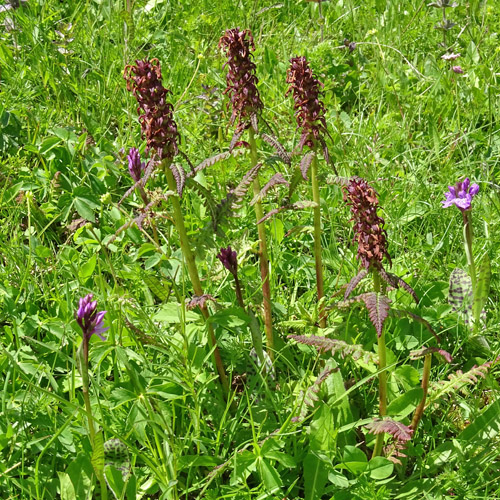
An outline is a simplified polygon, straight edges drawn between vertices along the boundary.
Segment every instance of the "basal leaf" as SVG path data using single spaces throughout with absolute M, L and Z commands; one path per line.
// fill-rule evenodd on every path
M 309 451 L 305 457 L 303 463 L 305 495 L 305 500 L 316 500 L 321 498 L 328 479 L 328 473 L 331 468 L 331 464 L 327 457 L 322 453 L 311 451 Z

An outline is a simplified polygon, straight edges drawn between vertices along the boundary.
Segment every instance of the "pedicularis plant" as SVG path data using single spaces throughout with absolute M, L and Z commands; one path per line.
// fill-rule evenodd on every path
M 127 81 L 127 90 L 131 91 L 137 99 L 139 119 L 143 136 L 147 142 L 146 152 L 152 156 L 153 166 L 156 161 L 165 174 L 169 189 L 174 193 L 170 197 L 174 214 L 175 226 L 179 236 L 181 247 L 195 295 L 201 298 L 204 294 L 197 268 L 194 254 L 191 248 L 184 221 L 180 200 L 183 188 L 183 168 L 173 164 L 173 160 L 179 151 L 178 142 L 180 137 L 173 115 L 173 106 L 166 100 L 170 91 L 163 87 L 160 64 L 158 60 L 154 59 L 150 61 L 136 61 L 136 65 L 130 65 L 125 68 L 124 76 Z M 209 342 L 213 350 L 215 363 L 224 392 L 227 396 L 229 385 L 212 324 L 208 323 Z M 205 301 L 201 301 L 200 306 L 203 315 L 207 320 L 210 315 Z
M 310 166 L 313 201 L 315 204 L 314 209 L 314 247 L 317 293 L 319 308 L 319 324 L 321 328 L 326 327 L 326 319 L 324 299 L 324 291 L 321 236 L 322 232 L 321 221 L 320 193 L 318 179 L 317 153 L 318 147 L 322 144 L 326 159 L 328 162 L 328 152 L 324 138 L 326 131 L 325 110 L 324 105 L 320 98 L 320 88 L 321 84 L 315 77 L 305 57 L 296 57 L 291 59 L 291 64 L 287 74 L 287 83 L 291 84 L 287 93 L 293 92 L 295 114 L 301 135 L 298 147 L 301 152 L 306 145 L 310 151 L 304 155 L 301 164 L 301 172 L 305 180 Z
M 263 107 L 257 86 L 258 80 L 255 74 L 256 67 L 251 58 L 251 51 L 255 49 L 253 37 L 250 31 L 236 28 L 225 31 L 219 42 L 219 47 L 223 49 L 227 57 L 228 73 L 226 77 L 227 86 L 224 93 L 229 95 L 231 111 L 230 125 L 236 123 L 235 131 L 230 148 L 231 150 L 247 129 L 250 151 L 251 167 L 255 172 L 252 184 L 254 195 L 258 196 L 261 190 L 258 174 L 259 165 L 257 147 L 255 135 L 259 133 L 258 124 L 258 116 Z M 274 360 L 274 344 L 272 320 L 272 308 L 269 269 L 269 260 L 265 224 L 260 222 L 264 215 L 261 201 L 259 200 L 254 204 L 259 238 L 259 251 L 260 271 L 262 283 L 263 304 L 268 354 Z

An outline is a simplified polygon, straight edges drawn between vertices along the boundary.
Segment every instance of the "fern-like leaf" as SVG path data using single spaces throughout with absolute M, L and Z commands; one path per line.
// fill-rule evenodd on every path
M 258 163 L 249 170 L 235 189 L 231 192 L 234 197 L 231 208 L 234 210 L 241 208 L 241 203 L 249 188 L 253 181 L 257 176 L 259 171 L 262 166 L 262 163 Z
M 320 389 L 322 383 L 333 373 L 334 369 L 326 367 L 317 377 L 312 385 L 308 387 L 305 393 L 304 398 L 304 402 L 308 407 L 313 407 L 316 401 L 318 401 L 318 397 L 317 395 Z
M 431 384 L 429 391 L 428 406 L 429 402 L 450 393 L 454 393 L 464 389 L 468 385 L 474 385 L 478 383 L 479 378 L 485 378 L 487 373 L 493 364 L 500 362 L 500 356 L 493 360 L 480 365 L 476 365 L 466 372 L 459 370 L 452 374 L 448 375 L 448 380 L 438 381 Z
M 200 296 L 193 296 L 191 300 L 188 303 L 186 307 L 190 310 L 199 307 L 203 309 L 206 305 L 206 302 L 209 300 L 216 302 L 216 300 L 212 295 L 208 294 L 204 294 Z
M 250 116 L 250 123 L 255 133 L 257 134 L 259 133 L 258 122 L 258 118 L 257 113 L 252 113 Z
M 333 355 L 339 353 L 343 359 L 348 356 L 355 361 L 361 360 L 366 364 L 371 363 L 378 364 L 378 358 L 374 353 L 364 350 L 363 346 L 355 344 L 349 344 L 344 341 L 337 339 L 332 339 L 325 337 L 317 336 L 295 335 L 288 335 L 288 337 L 300 343 L 316 347 L 321 353 L 329 352 Z
M 355 288 L 360 282 L 368 273 L 367 269 L 362 269 L 357 275 L 353 277 L 347 286 L 345 292 L 344 296 L 344 300 L 347 300 L 352 292 Z
M 217 163 L 221 161 L 225 160 L 231 157 L 236 157 L 241 154 L 244 153 L 244 149 L 235 149 L 237 150 L 230 149 L 229 151 L 218 154 L 212 157 L 206 159 L 196 166 L 188 175 L 188 177 L 193 177 L 199 172 L 208 167 L 212 166 Z
M 286 151 L 284 147 L 275 137 L 262 133 L 260 136 L 263 140 L 273 147 L 281 160 L 285 163 L 289 165 L 291 164 L 291 158 L 290 154 Z
M 153 172 L 157 164 L 154 160 L 150 160 L 147 165 L 142 178 L 137 181 L 127 190 L 118 203 L 119 207 L 123 202 L 129 196 L 139 187 L 144 187 L 147 181 Z
M 440 338 L 434 330 L 429 322 L 420 316 L 410 311 L 405 310 L 391 309 L 390 314 L 395 317 L 400 318 L 406 317 L 424 325 L 428 330 L 435 338 L 438 343 L 442 342 Z
M 338 173 L 335 164 L 332 162 L 330 157 L 329 150 L 325 141 L 321 138 L 320 139 L 320 140 L 325 161 L 325 162 L 331 166 L 335 174 L 338 175 Z
M 234 133 L 229 146 L 229 153 L 231 153 L 234 149 L 235 148 L 244 132 L 244 128 L 243 130 L 236 130 Z
M 417 359 L 423 357 L 428 354 L 433 353 L 439 354 L 444 358 L 446 362 L 451 363 L 453 359 L 450 353 L 442 349 L 435 347 L 429 347 L 416 350 L 410 352 L 410 359 Z
M 304 180 L 307 180 L 307 174 L 309 169 L 312 162 L 315 157 L 315 155 L 314 151 L 308 151 L 302 158 L 300 165 L 300 171 Z
M 261 190 L 258 195 L 255 196 L 249 205 L 253 205 L 258 202 L 263 200 L 269 190 L 270 189 L 278 185 L 289 185 L 288 181 L 285 179 L 281 173 L 277 173 L 271 177 L 271 178 Z
M 383 267 L 379 271 L 381 278 L 387 283 L 397 289 L 402 288 L 410 294 L 417 304 L 419 303 L 419 298 L 413 288 L 405 281 L 403 279 L 392 273 L 387 272 Z
M 373 292 L 358 295 L 355 300 L 362 300 L 368 310 L 370 319 L 376 330 L 378 336 L 379 338 L 382 334 L 384 322 L 389 314 L 391 300 L 384 295 Z
M 382 418 L 376 418 L 370 423 L 365 426 L 371 434 L 377 434 L 386 433 L 391 435 L 392 437 L 401 442 L 406 442 L 410 440 L 413 433 L 413 429 L 400 422 L 398 422 L 388 417 Z
M 169 167 L 176 182 L 177 193 L 181 198 L 183 192 L 186 180 L 186 175 L 184 169 L 179 165 L 171 163 Z
M 307 208 L 313 208 L 317 206 L 317 202 L 307 201 L 299 201 L 292 204 L 288 204 L 272 210 L 266 214 L 265 214 L 263 218 L 256 223 L 259 224 L 267 220 L 273 216 L 283 211 L 288 210 L 301 210 Z

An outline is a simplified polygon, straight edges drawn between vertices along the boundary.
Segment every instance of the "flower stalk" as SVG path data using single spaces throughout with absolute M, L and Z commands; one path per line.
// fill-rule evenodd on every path
M 414 415 L 411 422 L 410 426 L 415 432 L 421 419 L 422 418 L 425 407 L 428 391 L 430 375 L 432 360 L 432 353 L 425 354 L 421 388 L 422 386 L 423 391 L 423 395 L 421 400 L 415 411 Z
M 317 153 L 320 145 L 325 145 L 323 135 L 327 134 L 324 105 L 320 98 L 322 84 L 315 77 L 305 57 L 295 57 L 290 60 L 290 66 L 287 73 L 287 82 L 290 86 L 286 94 L 293 92 L 295 115 L 298 127 L 301 131 L 301 137 L 299 143 L 300 151 L 306 146 L 314 153 L 311 164 L 311 180 L 313 200 L 316 204 L 314 208 L 314 249 L 317 292 L 319 307 L 319 327 L 326 328 L 326 315 L 324 303 L 324 285 L 322 259 L 321 232 L 321 211 L 318 175 Z
M 204 294 L 195 261 L 195 257 L 190 245 L 185 225 L 179 198 L 175 195 L 170 197 L 174 214 L 174 223 L 180 239 L 181 250 L 185 259 L 188 272 L 193 288 L 195 294 L 200 298 Z M 211 323 L 208 323 L 209 343 L 210 348 L 213 349 L 213 353 L 215 365 L 226 398 L 229 393 L 229 384 L 221 356 L 217 344 L 216 336 Z M 177 188 L 176 182 L 170 168 L 171 161 L 167 159 L 163 163 L 169 189 L 175 192 Z M 199 306 L 206 321 L 210 315 L 205 303 Z
M 257 87 L 258 79 L 255 74 L 256 67 L 251 53 L 255 48 L 253 37 L 250 31 L 233 28 L 225 31 L 219 42 L 219 47 L 223 49 L 227 57 L 227 65 L 229 69 L 226 78 L 227 85 L 224 92 L 230 99 L 228 105 L 232 110 L 230 121 L 231 126 L 236 120 L 235 135 L 241 134 L 248 128 L 251 166 L 256 166 L 258 162 L 255 135 L 258 131 L 257 126 L 257 118 L 263 106 Z M 267 344 L 267 351 L 270 358 L 274 360 L 274 337 L 272 323 L 272 319 L 269 265 L 265 226 L 264 222 L 257 224 L 259 240 L 259 257 L 263 299 L 264 320 Z M 264 217 L 262 204 L 259 200 L 254 206 L 257 223 Z M 258 176 L 254 179 L 252 186 L 254 195 L 258 195 L 260 191 L 260 183 Z
M 326 316 L 324 298 L 324 289 L 323 270 L 322 257 L 321 234 L 321 218 L 320 193 L 317 175 L 317 158 L 315 154 L 311 164 L 311 179 L 313 200 L 316 204 L 313 210 L 314 216 L 314 245 L 315 265 L 317 288 L 317 296 L 319 304 L 319 324 L 320 328 L 326 328 Z
M 156 59 L 139 61 L 134 65 L 130 65 L 125 68 L 124 77 L 127 81 L 127 89 L 133 93 L 137 100 L 139 119 L 143 137 L 147 140 L 146 154 L 150 153 L 159 159 L 166 176 L 169 189 L 179 195 L 170 197 L 174 213 L 174 223 L 179 236 L 181 247 L 195 294 L 199 297 L 203 296 L 203 292 L 193 253 L 189 243 L 179 198 L 181 194 L 172 171 L 172 161 L 179 151 L 178 142 L 180 137 L 173 115 L 173 105 L 167 101 L 167 96 L 171 92 L 162 85 L 162 78 L 160 62 Z M 208 343 L 213 350 L 214 360 L 225 397 L 229 396 L 229 385 L 212 325 L 208 322 Z M 204 302 L 200 307 L 205 320 L 209 318 L 210 314 Z M 131 176 L 138 173 L 132 169 Z
M 262 222 L 257 225 L 259 240 L 259 257 L 263 299 L 264 315 L 264 320 L 267 343 L 267 351 L 271 361 L 274 361 L 274 340 L 272 324 L 271 297 L 270 285 L 269 264 L 266 235 L 265 224 L 266 223 Z M 249 138 L 251 161 L 251 167 L 257 165 L 257 148 L 253 129 L 249 128 Z M 254 206 L 255 213 L 257 222 L 264 217 L 263 207 L 261 202 L 257 201 Z M 254 196 L 257 196 L 260 192 L 260 183 L 257 175 L 252 184 Z
M 88 366 L 89 356 L 89 346 L 90 338 L 95 334 L 101 338 L 101 340 L 106 340 L 103 334 L 109 329 L 102 326 L 106 311 L 97 312 L 97 301 L 92 300 L 94 294 L 90 294 L 80 299 L 78 308 L 74 315 L 77 322 L 82 330 L 82 342 L 76 353 L 76 360 L 78 369 L 82 378 L 82 391 L 86 412 L 90 439 L 92 447 L 95 453 L 95 438 L 96 434 L 93 414 L 89 391 L 90 382 Z M 101 495 L 102 500 L 107 500 L 107 486 L 102 471 L 96 471 L 100 485 Z

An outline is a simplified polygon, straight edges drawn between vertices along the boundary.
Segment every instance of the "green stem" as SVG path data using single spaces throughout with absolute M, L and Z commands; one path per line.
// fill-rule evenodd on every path
M 84 400 L 88 423 L 89 433 L 92 448 L 94 451 L 95 439 L 95 429 L 91 403 L 90 401 L 89 388 L 88 359 L 88 340 L 84 338 L 80 347 L 77 352 L 76 357 L 77 364 L 82 378 L 82 392 Z M 101 500 L 107 500 L 107 486 L 103 474 L 98 474 L 98 478 L 101 491 Z
M 386 369 L 387 363 L 386 358 L 386 354 L 385 331 L 382 329 L 382 333 L 378 339 L 379 376 L 379 416 L 382 417 L 386 415 L 387 411 L 387 374 Z M 384 442 L 384 432 L 377 435 L 372 457 L 381 455 Z M 380 276 L 376 270 L 372 270 L 374 290 L 376 293 L 380 293 Z
M 170 196 L 174 213 L 174 220 L 176 229 L 179 235 L 181 249 L 185 259 L 189 275 L 195 294 L 200 297 L 204 294 L 198 272 L 196 266 L 194 254 L 191 249 L 185 226 L 179 198 L 176 196 Z M 208 322 L 209 344 L 213 351 L 215 364 L 225 396 L 227 397 L 229 392 L 229 384 L 215 336 L 212 324 Z M 166 160 L 163 165 L 166 176 L 169 189 L 176 192 L 177 188 L 176 183 L 170 168 L 170 161 Z M 201 308 L 203 316 L 207 320 L 210 315 L 205 304 Z
M 467 258 L 469 269 L 470 278 L 471 278 L 473 294 L 476 292 L 476 270 L 472 248 L 473 236 L 472 224 L 468 216 L 469 211 L 462 211 L 464 227 L 464 245 Z
M 272 361 L 274 360 L 274 340 L 272 324 L 271 299 L 270 285 L 269 266 L 265 227 L 264 223 L 257 224 L 259 239 L 259 255 L 263 297 L 264 319 L 267 342 L 267 351 L 269 356 Z M 249 128 L 249 138 L 251 161 L 251 167 L 257 165 L 257 148 L 253 129 Z M 261 202 L 257 201 L 254 206 L 257 221 L 263 218 L 264 214 Z M 253 192 L 256 197 L 260 192 L 260 185 L 258 175 L 253 182 Z
M 413 417 L 410 426 L 414 431 L 416 430 L 424 412 L 425 406 L 428 390 L 430 374 L 432 359 L 432 354 L 430 353 L 425 355 L 422 379 L 422 383 L 423 395 L 421 401 L 416 409 Z
M 326 328 L 326 319 L 325 306 L 322 300 L 324 296 L 324 288 L 322 262 L 321 229 L 321 218 L 320 193 L 317 175 L 318 168 L 317 165 L 317 158 L 315 154 L 311 164 L 311 179 L 313 200 L 316 204 L 313 210 L 314 216 L 314 244 L 315 264 L 317 288 L 317 294 L 318 302 L 321 302 L 319 310 L 319 324 L 320 328 Z
M 145 207 L 147 207 L 148 206 L 150 201 L 145 190 L 143 186 L 139 186 L 138 190 L 141 197 L 143 201 Z M 154 219 L 151 222 L 151 224 L 153 232 L 153 237 L 156 244 L 159 248 L 159 240 L 155 222 Z

